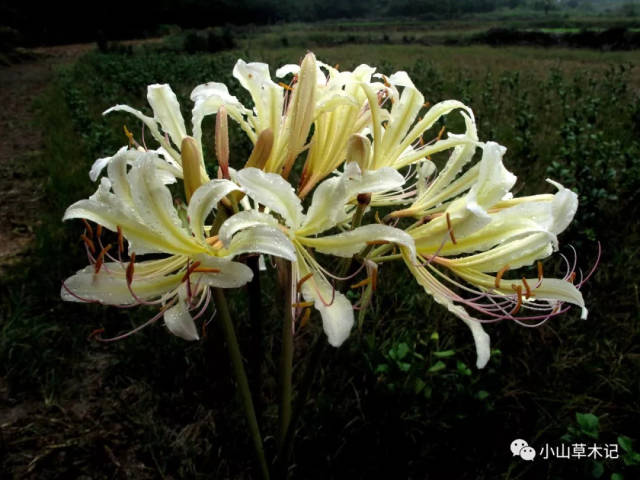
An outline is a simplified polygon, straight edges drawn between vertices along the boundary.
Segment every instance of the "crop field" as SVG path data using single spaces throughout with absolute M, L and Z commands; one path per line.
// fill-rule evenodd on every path
M 493 354 L 485 370 L 475 369 L 475 349 L 467 327 L 432 300 L 400 265 L 383 264 L 372 308 L 342 348 L 326 348 L 301 418 L 291 473 L 293 479 L 359 478 L 546 479 L 634 479 L 640 462 L 640 257 L 640 52 L 556 48 L 425 45 L 413 40 L 427 34 L 420 25 L 382 30 L 374 23 L 355 30 L 347 23 L 306 31 L 303 24 L 236 34 L 230 51 L 187 53 L 176 36 L 154 44 L 96 50 L 57 70 L 55 79 L 35 101 L 38 122 L 32 126 L 43 134 L 44 149 L 18 159 L 44 187 L 46 197 L 32 248 L 19 262 L 5 270 L 0 283 L 0 402 L 9 415 L 0 417 L 0 470 L 12 478 L 172 479 L 255 478 L 253 457 L 222 336 L 214 319 L 202 342 L 186 343 L 156 325 L 120 342 L 104 345 L 88 338 L 98 327 L 117 333 L 145 321 L 155 313 L 143 308 L 126 310 L 60 301 L 60 282 L 85 265 L 80 222 L 61 222 L 65 207 L 95 191 L 87 176 L 91 163 L 127 144 L 122 125 L 138 134 L 140 126 L 127 114 L 100 115 L 111 106 L 124 103 L 147 112 L 146 85 L 169 82 L 179 97 L 185 119 L 190 119 L 190 91 L 206 81 L 224 82 L 246 106 L 251 102 L 231 73 L 236 60 L 269 62 L 273 76 L 276 66 L 299 62 L 309 48 L 324 62 L 347 70 L 365 62 L 387 75 L 405 69 L 431 105 L 446 99 L 460 99 L 474 110 L 481 140 L 493 140 L 507 147 L 505 165 L 518 176 L 516 193 L 553 192 L 548 177 L 579 193 L 580 205 L 574 223 L 560 238 L 560 251 L 585 270 L 595 266 L 600 242 L 603 253 L 595 273 L 583 289 L 590 317 L 584 322 L 574 310 L 533 329 L 506 322 L 489 325 Z M 268 455 L 275 449 L 280 307 L 279 291 L 266 274 L 263 279 L 264 336 L 257 341 L 267 357 L 262 363 L 247 355 L 250 379 L 261 379 L 256 397 Z M 519 437 L 536 446 L 583 443 L 617 445 L 621 458 L 550 459 L 527 462 L 511 455 L 509 444 Z M 307 325 L 296 330 L 293 380 L 300 381 L 309 349 L 323 328 L 316 311 Z M 242 350 L 250 353 L 256 341 L 247 317 L 247 291 L 240 289 L 229 296 Z M 249 145 L 239 129 L 231 130 L 231 166 L 241 168 Z M 558 254 L 545 261 L 545 273 L 561 272 L 563 262 Z M 213 149 L 213 120 L 204 122 L 205 149 Z M 455 132 L 457 123 L 438 124 L 434 137 L 442 125 Z M 432 35 L 455 36 L 455 27 Z M 447 157 L 435 157 L 440 168 Z

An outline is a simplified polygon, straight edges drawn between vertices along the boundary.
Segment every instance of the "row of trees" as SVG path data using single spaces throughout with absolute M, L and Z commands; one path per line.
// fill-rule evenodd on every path
M 50 44 L 81 41 L 94 41 L 100 33 L 112 39 L 137 38 L 158 33 L 158 25 L 178 25 L 184 28 L 192 28 L 228 24 L 265 24 L 290 21 L 313 21 L 330 19 L 381 18 L 409 17 L 421 20 L 455 17 L 466 14 L 513 8 L 533 8 L 544 10 L 591 5 L 593 0 L 321 0 L 184 0 L 156 0 L 93 2 L 74 0 L 63 2 L 42 2 L 34 0 L 24 0 L 17 2 L 0 4 L 0 25 L 7 26 L 20 33 L 24 44 Z M 620 0 L 598 0 L 599 4 L 616 3 Z

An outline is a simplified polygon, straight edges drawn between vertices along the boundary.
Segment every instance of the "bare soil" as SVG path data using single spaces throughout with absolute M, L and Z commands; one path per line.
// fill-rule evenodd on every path
M 30 51 L 36 59 L 0 68 L 0 160 L 0 273 L 5 266 L 15 262 L 26 253 L 34 237 L 34 228 L 38 220 L 38 211 L 45 206 L 42 184 L 44 179 L 34 177 L 31 162 L 42 153 L 43 145 L 42 134 L 35 125 L 34 101 L 44 90 L 53 77 L 55 69 L 58 65 L 72 62 L 95 47 L 94 43 L 72 45 L 36 48 Z

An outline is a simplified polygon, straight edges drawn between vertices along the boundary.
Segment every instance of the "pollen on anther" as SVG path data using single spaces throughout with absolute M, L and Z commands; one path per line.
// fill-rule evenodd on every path
M 203 273 L 220 273 L 221 270 L 217 268 L 209 267 L 198 267 L 194 269 L 193 268 L 192 272 Z
M 299 291 L 304 283 L 309 279 L 311 278 L 313 274 L 310 272 L 304 276 L 297 282 L 296 286 L 296 290 Z
M 135 252 L 132 252 L 130 257 L 130 261 L 127 267 L 126 271 L 126 275 L 127 285 L 131 285 L 133 279 L 134 271 L 135 256 Z
M 525 277 L 523 275 L 522 280 L 523 284 L 525 288 L 525 298 L 527 298 L 527 299 L 531 297 L 531 289 Z
M 89 237 L 92 238 L 93 238 L 93 230 L 91 226 L 87 220 L 83 218 L 82 220 L 84 224 Z
M 542 282 L 543 276 L 543 267 L 542 262 L 538 261 L 537 263 L 538 279 L 539 282 Z
M 500 282 L 504 274 L 511 267 L 508 265 L 506 265 L 496 273 L 495 282 L 494 281 L 495 288 L 499 289 L 500 287 Z
M 368 285 L 372 283 L 372 279 L 369 277 L 357 283 L 350 286 L 351 289 L 355 289 Z
M 124 244 L 122 230 L 120 226 L 118 224 L 117 228 L 118 240 L 118 251 L 121 255 L 124 251 Z
M 447 211 L 446 215 L 446 219 L 448 231 L 449 234 L 452 242 L 454 245 L 457 244 L 454 234 L 450 217 L 450 215 Z
M 305 327 L 309 321 L 311 314 L 311 310 L 310 308 L 306 308 L 303 313 L 300 322 L 300 327 Z
M 94 268 L 96 274 L 99 273 L 100 269 L 104 262 L 104 257 L 107 252 L 112 248 L 112 244 L 108 244 L 102 249 L 97 258 L 95 263 Z
M 91 252 L 93 254 L 97 253 L 96 252 L 95 246 L 93 241 L 89 238 L 83 233 L 82 235 L 81 233 L 81 238 L 85 243 Z
M 516 291 L 517 297 L 517 302 L 515 306 L 511 312 L 510 311 L 510 315 L 514 315 L 518 313 L 521 307 L 522 303 L 522 287 L 519 285 L 512 285 L 512 288 Z
M 193 272 L 195 270 L 200 266 L 201 262 L 197 261 L 196 261 L 187 268 L 187 270 L 181 280 L 181 282 L 185 282 Z

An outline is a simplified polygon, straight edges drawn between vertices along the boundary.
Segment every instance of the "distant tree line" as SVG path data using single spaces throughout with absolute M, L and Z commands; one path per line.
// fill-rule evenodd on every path
M 321 0 L 179 0 L 152 0 L 130 1 L 116 0 L 88 2 L 76 0 L 52 2 L 25 0 L 10 3 L 4 0 L 0 4 L 0 29 L 14 32 L 24 45 L 65 43 L 97 40 L 102 37 L 112 40 L 143 37 L 161 33 L 161 25 L 177 25 L 184 28 L 197 28 L 228 24 L 240 25 L 253 24 L 271 24 L 281 22 L 376 18 L 413 18 L 417 20 L 452 18 L 465 14 L 493 11 L 497 9 L 526 7 L 546 10 L 592 4 L 591 0 Z M 604 3 L 613 2 L 617 0 L 598 0 Z

